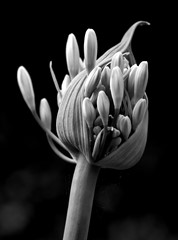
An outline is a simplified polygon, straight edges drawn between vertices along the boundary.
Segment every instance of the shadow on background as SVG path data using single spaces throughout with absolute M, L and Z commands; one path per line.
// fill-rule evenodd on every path
M 57 111 L 56 92 L 50 76 L 48 64 L 52 60 L 55 73 L 60 83 L 67 72 L 65 58 L 65 46 L 68 34 L 73 32 L 76 36 L 82 53 L 84 35 L 87 28 L 93 28 L 97 34 L 99 51 L 98 56 L 120 41 L 123 34 L 135 21 L 146 20 L 152 22 L 150 27 L 140 27 L 136 30 L 132 44 L 134 54 L 138 63 L 144 60 L 149 61 L 149 81 L 147 89 L 149 100 L 150 117 L 148 143 L 142 159 L 134 168 L 124 171 L 102 170 L 97 184 L 89 236 L 89 240 L 133 240 L 137 239 L 154 240 L 173 240 L 178 239 L 178 235 L 176 218 L 178 213 L 177 208 L 176 185 L 177 180 L 175 164 L 172 152 L 171 138 L 166 127 L 171 123 L 166 114 L 166 109 L 171 111 L 166 99 L 172 98 L 169 86 L 165 84 L 167 73 L 161 74 L 159 70 L 160 64 L 158 60 L 165 56 L 160 49 L 162 45 L 159 41 L 163 33 L 158 19 L 156 22 L 153 14 L 141 11 L 137 14 L 122 13 L 116 9 L 108 12 L 107 8 L 98 10 L 92 8 L 87 11 L 83 10 L 74 11 L 71 5 L 70 12 L 66 6 L 40 6 L 26 5 L 16 6 L 16 10 L 9 14 L 10 21 L 3 20 L 2 33 L 2 46 L 3 58 L 0 95 L 1 104 L 0 115 L 0 143 L 1 155 L 0 160 L 1 164 L 0 173 L 0 238 L 8 240 L 20 239 L 41 240 L 53 240 L 62 239 L 70 187 L 74 166 L 64 162 L 57 157 L 48 146 L 45 135 L 34 120 L 23 100 L 17 85 L 16 76 L 17 67 L 24 65 L 31 74 L 35 92 L 37 107 L 41 98 L 46 97 L 50 104 L 53 115 L 53 128 L 55 132 L 55 120 Z M 159 49 L 154 43 L 159 43 Z

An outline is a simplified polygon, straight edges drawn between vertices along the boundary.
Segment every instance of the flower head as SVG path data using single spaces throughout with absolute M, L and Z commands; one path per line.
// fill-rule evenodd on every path
M 140 21 L 134 24 L 126 33 L 119 44 L 110 49 L 97 60 L 97 39 L 94 30 L 90 29 L 86 31 L 84 42 L 84 61 L 81 60 L 77 41 L 74 34 L 70 34 L 67 41 L 66 50 L 67 65 L 70 75 L 66 75 L 62 84 L 62 89 L 59 88 L 56 78 L 52 69 L 51 63 L 50 68 L 57 91 L 58 106 L 59 108 L 57 116 L 56 125 L 58 137 L 58 141 L 49 130 L 49 126 L 51 122 L 50 108 L 46 100 L 42 100 L 41 105 L 41 120 L 37 121 L 43 121 L 43 127 L 50 137 L 57 141 L 63 147 L 67 150 L 75 161 L 80 154 L 84 155 L 87 161 L 91 163 L 104 168 L 125 169 L 133 166 L 139 161 L 145 148 L 147 138 L 148 118 L 148 100 L 145 92 L 148 78 L 148 64 L 145 60 L 137 66 L 135 59 L 131 50 L 131 40 L 136 27 L 139 25 L 149 23 Z M 28 99 L 24 98 L 29 106 Z

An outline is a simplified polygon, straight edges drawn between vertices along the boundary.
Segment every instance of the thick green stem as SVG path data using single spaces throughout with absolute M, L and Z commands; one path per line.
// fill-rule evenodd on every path
M 66 221 L 64 233 L 63 240 L 86 240 L 87 238 L 90 220 L 92 207 L 95 188 L 97 177 L 100 169 L 96 166 L 89 164 L 82 154 L 77 161 L 77 163 L 74 174 L 73 178 L 72 183 L 70 194 L 68 209 Z

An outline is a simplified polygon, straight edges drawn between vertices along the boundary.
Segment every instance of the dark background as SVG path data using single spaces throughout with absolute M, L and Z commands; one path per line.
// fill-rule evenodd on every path
M 128 4 L 103 4 L 98 7 L 93 3 L 88 2 L 76 5 L 68 3 L 61 5 L 55 5 L 47 3 L 39 6 L 28 3 L 1 7 L 1 60 L 0 117 L 0 239 L 11 240 L 17 239 L 50 240 L 62 239 L 70 187 L 74 166 L 59 159 L 49 147 L 44 134 L 35 121 L 23 100 L 17 85 L 16 75 L 17 69 L 20 65 L 24 65 L 31 75 L 35 92 L 37 110 L 41 98 L 46 97 L 50 104 L 53 115 L 53 126 L 55 132 L 55 122 L 57 110 L 56 99 L 56 92 L 49 71 L 49 61 L 53 60 L 53 67 L 60 84 L 67 71 L 65 56 L 65 48 L 68 34 L 74 33 L 77 38 L 80 48 L 82 57 L 84 33 L 89 28 L 93 28 L 97 34 L 98 42 L 98 56 L 119 42 L 127 29 L 135 22 L 139 20 L 145 20 L 150 22 L 151 26 L 138 27 L 136 31 L 132 42 L 133 52 L 138 63 L 146 59 L 149 64 L 149 80 L 147 90 L 150 117 L 149 123 L 148 142 L 143 156 L 140 162 L 133 168 L 126 171 L 102 170 L 97 183 L 89 235 L 89 240 L 121 240 L 148 239 L 173 240 L 178 239 L 177 217 L 178 213 L 177 202 L 177 173 L 176 158 L 174 154 L 175 119 L 173 103 L 175 103 L 173 91 L 175 79 L 170 77 L 175 68 L 175 64 L 170 52 L 174 52 L 174 35 L 169 27 L 168 8 L 164 11 L 162 6 L 156 10 L 156 6 L 139 5 L 134 8 Z

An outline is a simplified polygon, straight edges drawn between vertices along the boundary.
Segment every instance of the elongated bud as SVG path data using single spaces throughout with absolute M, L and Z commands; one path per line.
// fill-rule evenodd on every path
M 135 130 L 139 124 L 142 120 L 145 114 L 147 108 L 147 104 L 145 99 L 141 98 L 143 99 L 138 100 L 138 101 L 134 107 L 132 114 L 132 121 L 133 129 Z
M 147 84 L 148 80 L 148 63 L 146 61 L 142 61 L 139 65 L 135 74 L 134 91 L 134 95 L 135 103 L 141 98 L 142 98 L 146 89 Z
M 135 65 L 132 65 L 130 73 L 128 79 L 128 91 L 130 99 L 132 99 L 132 98 L 134 95 L 134 88 L 135 78 L 135 74 L 137 70 L 138 67 L 137 64 L 133 64 Z
M 115 109 L 120 109 L 121 104 L 122 102 L 124 91 L 124 86 L 123 75 L 119 67 L 117 66 L 113 68 L 111 73 L 110 86 L 111 93 Z
M 105 66 L 101 74 L 101 81 L 100 79 L 101 84 L 105 86 L 107 89 L 109 87 L 110 83 L 110 79 L 111 71 L 109 67 L 107 66 Z
M 44 97 L 42 100 L 41 98 L 40 105 L 40 116 L 41 120 L 46 128 L 47 129 L 51 130 L 51 126 L 52 118 L 50 107 L 48 102 Z
M 122 73 L 123 72 L 124 66 L 124 60 L 123 56 L 121 52 L 117 52 L 113 57 L 111 63 L 111 69 L 112 69 L 117 66 L 121 69 Z
M 69 84 L 70 84 L 71 80 L 68 74 L 66 74 L 62 83 L 61 87 L 62 95 L 64 95 L 67 89 Z
M 74 34 L 70 34 L 68 37 L 66 47 L 66 58 L 68 70 L 72 79 L 78 74 L 79 70 L 79 49 L 78 44 L 76 38 Z
M 108 98 L 104 91 L 100 91 L 98 95 L 97 102 L 97 108 L 102 120 L 104 126 L 107 126 L 108 124 L 108 120 L 110 105 L 109 99 Z
M 92 94 L 95 90 L 97 87 L 100 80 L 101 74 L 101 68 L 99 67 L 95 67 L 90 73 L 87 78 L 85 82 L 85 87 L 84 96 L 90 98 Z
M 128 116 L 124 116 L 120 114 L 118 117 L 116 125 L 119 130 L 120 128 L 120 132 L 121 131 L 123 136 L 125 140 L 129 137 L 131 130 L 132 127 L 131 124 L 130 118 Z
M 84 70 L 85 66 L 85 65 L 81 58 L 79 58 L 79 71 L 80 71 Z
M 17 75 L 17 79 L 20 90 L 24 99 L 26 103 L 32 112 L 33 111 L 35 110 L 35 100 L 33 88 L 31 79 L 29 74 L 26 69 L 22 66 L 18 68 Z
M 82 110 L 83 116 L 89 128 L 91 128 L 93 125 L 93 123 L 96 117 L 96 111 L 92 103 L 89 98 L 85 97 L 87 98 L 84 98 L 82 105 Z
M 90 73 L 93 68 L 95 67 L 97 55 L 97 47 L 98 49 L 97 42 L 97 38 L 95 33 L 93 29 L 88 29 L 86 32 L 84 40 L 84 51 L 85 65 L 88 73 Z

